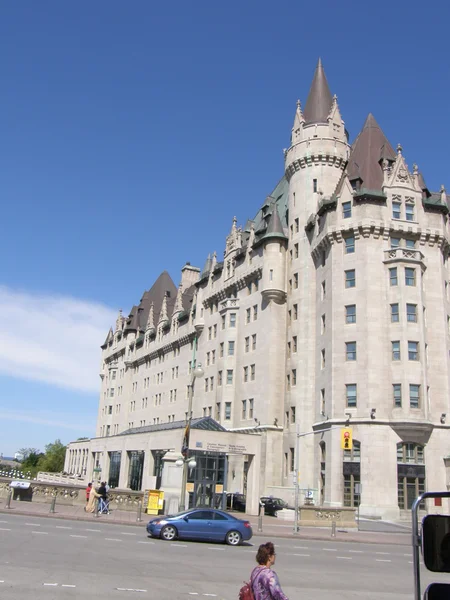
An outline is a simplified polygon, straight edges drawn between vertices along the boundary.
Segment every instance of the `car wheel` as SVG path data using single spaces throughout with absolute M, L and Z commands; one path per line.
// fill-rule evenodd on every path
M 238 531 L 234 530 L 227 532 L 227 534 L 225 540 L 228 545 L 236 546 L 240 544 L 242 540 L 242 536 Z
M 172 525 L 167 525 L 162 528 L 160 535 L 161 535 L 162 540 L 163 539 L 167 541 L 173 541 L 177 536 L 177 532 L 176 528 Z

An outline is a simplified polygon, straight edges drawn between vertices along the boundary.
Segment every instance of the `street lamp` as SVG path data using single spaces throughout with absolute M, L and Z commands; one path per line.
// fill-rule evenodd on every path
M 184 456 L 179 458 L 176 462 L 176 466 L 182 466 L 183 468 L 181 490 L 180 496 L 179 511 L 181 512 L 185 510 L 185 501 L 188 472 L 188 468 L 196 468 L 196 462 L 194 457 L 189 458 L 189 439 L 192 417 L 192 410 L 194 387 L 195 379 L 203 377 L 204 373 L 201 363 L 199 363 L 193 367 L 191 381 L 188 387 L 188 417 L 183 439 L 183 446 L 182 451 Z

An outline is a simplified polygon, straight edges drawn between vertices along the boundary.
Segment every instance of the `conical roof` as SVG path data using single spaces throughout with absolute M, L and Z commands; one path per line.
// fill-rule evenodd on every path
M 362 180 L 362 187 L 369 190 L 381 190 L 383 185 L 383 173 L 381 164 L 381 160 L 386 159 L 393 162 L 397 156 L 390 143 L 376 121 L 371 112 L 366 119 L 364 126 L 354 142 L 352 146 L 347 169 L 349 179 L 352 180 L 359 178 Z
M 303 111 L 303 116 L 305 120 L 305 124 L 320 123 L 326 123 L 332 106 L 332 97 L 320 57 L 319 59 L 315 71 L 313 79 L 305 107 Z
M 284 233 L 283 227 L 281 221 L 276 203 L 274 202 L 272 205 L 272 211 L 269 218 L 267 227 L 266 231 L 261 239 L 266 240 L 269 238 L 278 238 L 287 239 L 287 237 Z

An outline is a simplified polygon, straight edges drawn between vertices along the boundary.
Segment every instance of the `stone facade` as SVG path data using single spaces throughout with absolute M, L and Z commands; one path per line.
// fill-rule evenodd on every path
M 331 96 L 322 66 L 319 60 L 304 112 L 298 101 L 289 149 L 285 150 L 285 174 L 253 219 L 240 228 L 234 218 L 221 262 L 213 252 L 202 270 L 185 264 L 178 289 L 164 272 L 126 319 L 121 313 L 102 346 L 101 383 L 97 433 L 106 454 L 117 438 L 135 433 L 142 427 L 187 421 L 190 384 L 194 385 L 192 417 L 211 417 L 232 433 L 260 433 L 261 441 L 258 451 L 259 494 L 275 493 L 290 500 L 297 463 L 300 488 L 311 492 L 318 504 L 328 507 L 360 507 L 360 514 L 396 518 L 406 514 L 413 498 L 421 491 L 447 489 L 445 459 L 450 453 L 449 365 L 450 335 L 448 206 L 445 189 L 431 193 L 416 165 L 409 169 L 400 146 L 394 150 L 371 114 L 352 146 L 336 98 Z M 70 444 L 65 469 L 69 472 L 87 471 L 95 440 Z M 227 489 L 242 492 L 247 478 L 241 457 L 229 456 Z M 352 428 L 353 451 L 341 449 L 341 430 L 347 423 Z M 202 379 L 193 379 L 192 370 L 200 361 L 204 372 Z

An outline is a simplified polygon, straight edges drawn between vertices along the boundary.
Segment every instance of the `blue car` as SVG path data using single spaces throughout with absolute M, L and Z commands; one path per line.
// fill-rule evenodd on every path
M 160 537 L 164 540 L 171 541 L 177 539 L 207 541 L 220 541 L 236 547 L 243 541 L 251 540 L 253 534 L 250 522 L 245 520 L 239 519 L 225 512 L 218 510 L 200 508 L 186 511 L 170 516 L 162 516 L 152 519 L 147 525 L 147 532 L 154 537 Z

